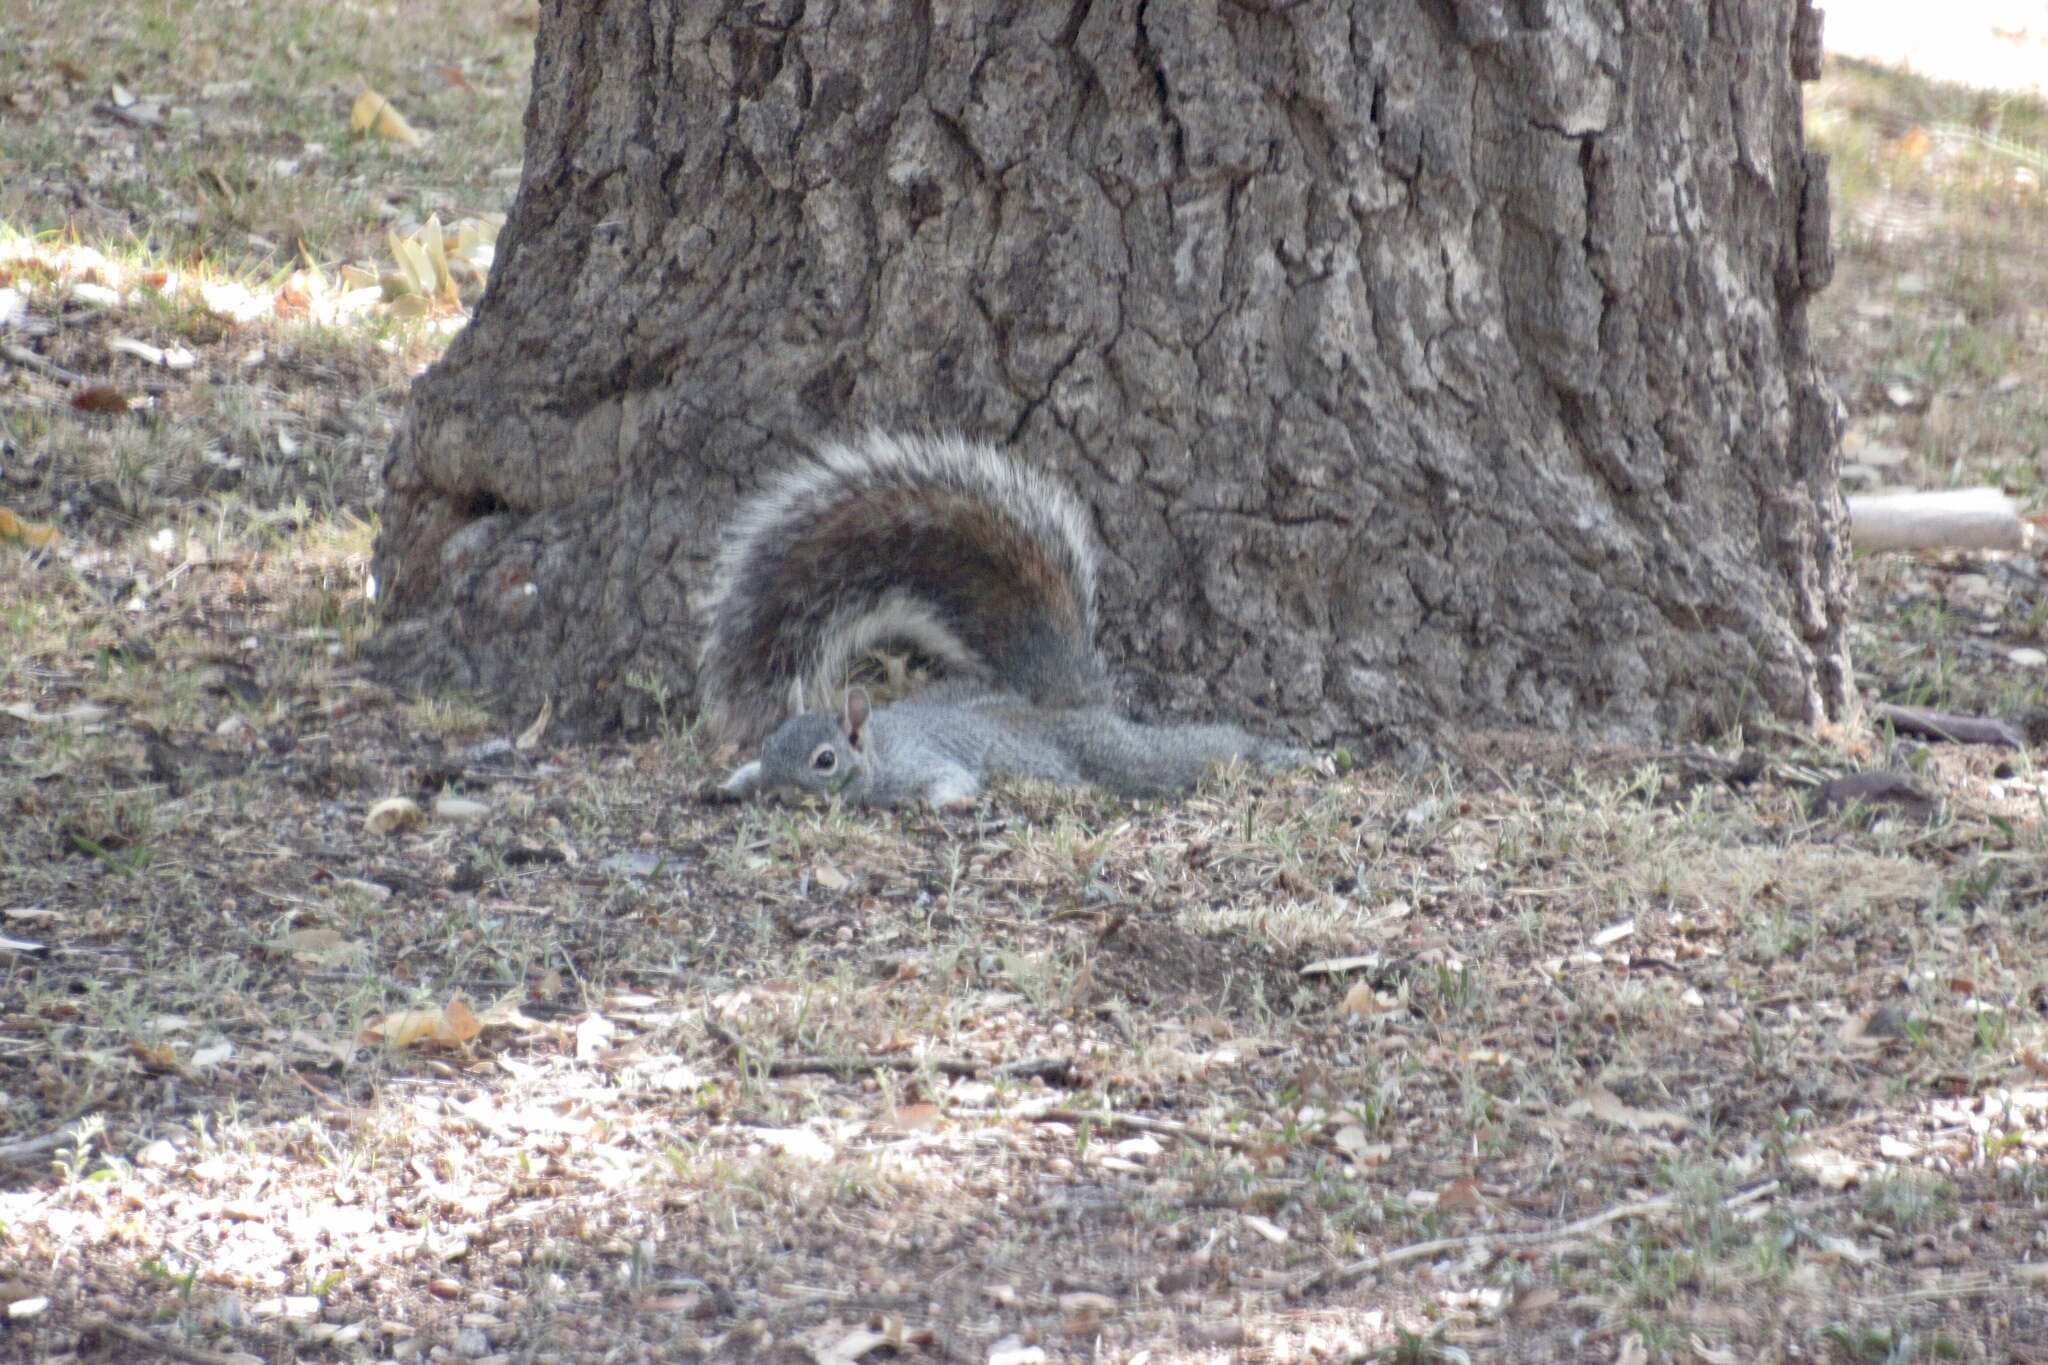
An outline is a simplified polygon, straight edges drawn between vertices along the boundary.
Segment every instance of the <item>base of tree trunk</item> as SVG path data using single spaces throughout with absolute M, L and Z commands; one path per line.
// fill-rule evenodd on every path
M 1796 76 L 1811 76 L 1819 29 L 1809 5 L 1756 0 L 1665 7 L 1597 0 L 1236 6 L 774 6 L 616 0 L 544 7 L 524 178 L 479 315 L 419 386 L 391 461 L 377 569 L 387 612 L 377 656 L 400 683 L 481 689 L 521 714 L 553 698 L 559 725 L 578 735 L 690 712 L 700 604 L 721 520 L 739 495 L 816 438 L 868 424 L 949 429 L 1002 444 L 1062 474 L 1093 509 L 1102 551 L 1102 641 L 1141 716 L 1230 716 L 1314 742 L 1428 734 L 1444 724 L 1578 728 L 1620 737 L 1700 736 L 1755 712 L 1812 723 L 1848 704 L 1846 526 L 1836 483 L 1837 406 L 1813 373 L 1804 306 L 1829 275 L 1825 165 L 1803 150 Z

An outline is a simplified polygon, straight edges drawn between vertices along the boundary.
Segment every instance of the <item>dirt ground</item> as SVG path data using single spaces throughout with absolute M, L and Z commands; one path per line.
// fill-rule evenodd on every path
M 410 378 L 446 344 L 514 185 L 531 13 L 524 5 L 290 4 L 52 4 L 0 13 L 0 1358 L 48 1361 L 1289 1360 L 2048 1361 L 2048 789 L 2028 749 L 1934 744 L 1866 726 L 1647 753 L 1497 735 L 1438 772 L 1226 779 L 1177 804 L 1011 789 L 958 816 L 716 804 L 688 722 L 648 680 L 663 733 L 610 747 L 558 748 L 541 723 L 507 732 L 465 699 L 394 697 L 358 669 L 380 464 Z M 1814 321 L 1851 418 L 1845 478 L 1854 488 L 1994 483 L 2036 508 L 2048 473 L 2048 109 L 1838 61 L 1808 95 L 1812 137 L 1836 156 L 1841 274 Z M 2048 611 L 2038 555 L 1939 554 L 1864 562 L 1855 649 L 1867 699 L 1990 715 L 2040 739 Z M 1827 803 L 1823 783 L 1870 770 L 1900 782 Z

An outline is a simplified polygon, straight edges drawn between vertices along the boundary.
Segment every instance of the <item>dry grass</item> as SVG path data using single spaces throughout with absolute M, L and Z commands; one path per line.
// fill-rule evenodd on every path
M 1021 789 L 986 799 L 971 818 L 732 806 L 703 800 L 711 770 L 682 723 L 631 746 L 525 751 L 459 697 L 404 700 L 354 673 L 375 473 L 409 371 L 439 333 L 222 318 L 156 272 L 279 283 L 257 271 L 232 231 L 157 221 L 146 185 L 70 182 L 121 128 L 0 115 L 0 158 L 55 138 L 37 192 L 0 204 L 19 246 L 1 282 L 47 330 L 7 334 L 61 366 L 150 399 L 126 413 L 80 412 L 72 387 L 31 366 L 2 367 L 0 505 L 62 534 L 44 551 L 0 543 L 0 1357 L 667 1360 L 683 1356 L 2021 1360 L 2048 1338 L 2048 874 L 2037 775 L 2026 759 L 1851 734 L 1810 746 L 1629 754 L 1502 738 L 1441 774 L 1227 781 L 1176 805 Z M 2002 152 L 1885 169 L 1901 138 L 1958 96 L 1853 70 L 1814 92 L 1821 134 L 1842 152 L 1845 223 L 1910 200 L 1923 290 L 1898 285 L 1906 248 L 1877 234 L 1844 236 L 1844 283 L 1819 320 L 1860 431 L 1909 447 L 1912 478 L 2005 477 L 2044 363 L 2032 300 L 1982 288 L 2044 267 L 1982 197 Z M 2029 560 L 1870 566 L 1859 647 L 1874 693 L 1950 705 L 2032 704 L 2039 675 L 2009 652 L 2039 641 Z M 376 250 L 363 230 L 359 157 L 392 183 L 476 185 L 463 213 L 501 208 L 494 135 L 446 136 L 416 155 L 348 145 L 339 73 L 309 97 L 330 148 L 299 211 L 335 260 Z M 445 131 L 427 75 L 465 41 L 454 17 L 395 44 L 377 10 L 310 9 L 309 71 L 375 70 L 379 86 Z M 1930 822 L 1882 809 L 1809 814 L 1811 784 L 1840 770 L 1893 766 L 1943 798 Z M 0 50 L 32 84 L 81 39 L 82 6 L 0 21 Z M 1956 445 L 1934 458 L 1932 407 L 1899 409 L 1884 394 L 1894 375 L 1946 398 Z M 401 796 L 482 806 L 372 833 L 371 806 Z M 207 5 L 147 12 L 257 43 L 245 11 Z M 194 367 L 136 368 L 110 337 L 188 346 Z M 169 89 L 137 19 L 124 84 Z M 516 60 L 493 67 L 487 127 L 516 116 Z M 460 1041 L 398 1048 L 375 1035 L 440 1024 Z M 123 302 L 84 316 L 74 286 L 102 284 Z

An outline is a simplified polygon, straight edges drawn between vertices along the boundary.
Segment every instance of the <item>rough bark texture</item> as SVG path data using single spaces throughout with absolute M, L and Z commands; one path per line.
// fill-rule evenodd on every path
M 1818 16 L 1793 0 L 1427 0 L 850 3 L 549 0 L 540 29 L 524 179 L 478 316 L 419 386 L 392 461 L 378 568 L 388 610 L 382 655 L 404 681 L 486 687 L 528 708 L 548 694 L 578 731 L 646 718 L 649 678 L 688 700 L 704 575 L 732 500 L 815 435 L 874 423 L 954 429 L 1005 444 L 1062 473 L 1093 508 L 1103 549 L 1102 638 L 1140 714 L 1226 714 L 1317 740 L 1449 723 L 1578 727 L 1631 736 L 1711 731 L 1750 707 L 1809 722 L 1846 705 L 1846 534 L 1835 478 L 1836 410 L 1809 357 L 1804 301 L 1829 278 L 1825 165 L 1803 149 L 1797 74 L 1811 72 Z

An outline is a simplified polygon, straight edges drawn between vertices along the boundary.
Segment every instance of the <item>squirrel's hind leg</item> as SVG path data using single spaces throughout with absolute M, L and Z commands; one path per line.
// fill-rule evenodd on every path
M 928 805 L 937 810 L 961 810 L 972 806 L 981 789 L 981 785 L 975 774 L 964 766 L 948 763 L 925 779 L 919 794 Z

